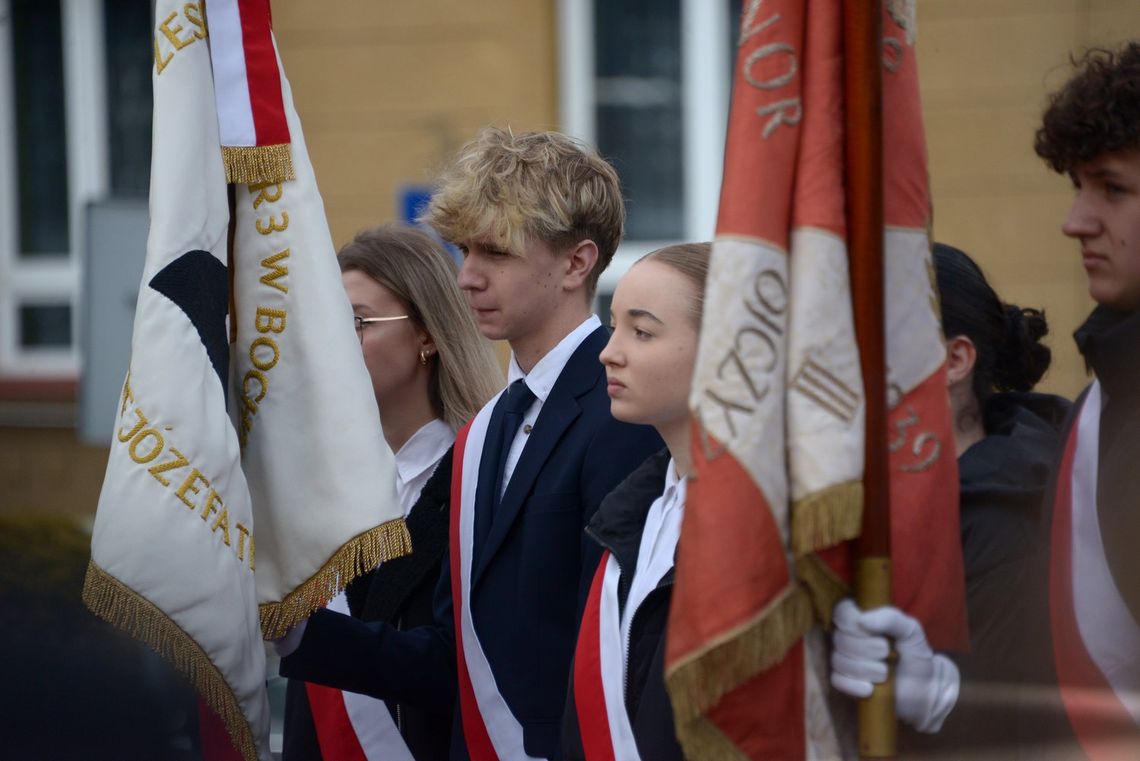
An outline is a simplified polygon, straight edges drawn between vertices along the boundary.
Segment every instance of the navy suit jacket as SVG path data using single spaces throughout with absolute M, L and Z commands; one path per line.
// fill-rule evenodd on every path
M 582 533 L 604 496 L 663 444 L 653 428 L 619 423 L 611 417 L 604 370 L 597 357 L 608 340 L 608 331 L 601 327 L 588 336 L 570 358 L 546 400 L 505 491 L 488 536 L 476 549 L 470 603 L 474 623 L 501 694 L 523 727 L 527 755 L 551 758 L 559 752 L 561 719 L 579 620 L 601 550 Z M 449 557 L 445 554 L 435 597 L 435 624 L 401 632 L 383 623 L 367 623 L 321 609 L 310 618 L 300 649 L 282 661 L 281 674 L 387 699 L 442 708 L 456 701 L 456 660 Z M 458 707 L 452 733 L 452 759 L 467 759 Z

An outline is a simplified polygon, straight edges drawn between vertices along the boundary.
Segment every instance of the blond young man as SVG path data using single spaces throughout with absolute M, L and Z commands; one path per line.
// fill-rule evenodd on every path
M 424 220 L 460 248 L 464 257 L 458 280 L 483 335 L 508 342 L 512 350 L 507 387 L 461 431 L 455 445 L 448 552 L 437 588 L 434 624 L 403 632 L 321 611 L 310 619 L 297 650 L 282 661 L 282 674 L 398 701 L 445 707 L 458 702 L 451 746 L 452 759 L 549 758 L 556 755 L 573 646 L 598 549 L 581 532 L 605 495 L 663 443 L 651 428 L 620 423 L 610 417 L 605 375 L 598 356 L 609 335 L 589 309 L 600 272 L 610 263 L 621 236 L 625 212 L 614 168 L 584 146 L 558 133 L 516 133 L 488 128 L 464 147 L 444 173 Z

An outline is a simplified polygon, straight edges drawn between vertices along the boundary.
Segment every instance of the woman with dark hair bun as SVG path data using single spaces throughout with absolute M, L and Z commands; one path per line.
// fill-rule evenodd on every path
M 845 600 L 835 609 L 831 682 L 842 693 L 861 698 L 886 674 L 883 658 L 889 650 L 881 634 L 895 635 L 899 658 L 897 694 L 900 720 L 917 731 L 904 731 L 899 741 L 904 754 L 949 753 L 948 757 L 1002 757 L 1033 746 L 1040 728 L 1026 718 L 1032 714 L 1029 692 L 1047 678 L 1047 654 L 1040 632 L 1040 528 L 1044 495 L 1052 472 L 1069 403 L 1060 397 L 1031 392 L 1048 368 L 1052 353 L 1040 340 L 1049 332 L 1043 312 L 1003 303 L 971 258 L 957 248 L 935 243 L 933 253 L 946 347 L 946 370 L 960 483 L 960 528 L 966 581 L 970 647 L 969 655 L 934 654 L 927 645 L 920 624 L 890 607 L 862 612 Z
M 1050 366 L 1051 352 L 1040 340 L 1049 332 L 1043 312 L 1002 303 L 971 257 L 951 246 L 936 243 L 933 252 L 947 352 L 947 373 L 960 478 L 961 524 L 972 653 L 956 660 L 962 675 L 959 698 L 938 735 L 908 737 L 912 744 L 929 748 L 986 751 L 1014 748 L 1025 722 L 1017 718 L 1024 695 L 1020 691 L 1037 677 L 1040 656 L 1029 645 L 1041 638 L 1031 629 L 1033 599 L 1025 591 L 1040 586 L 1032 581 L 1039 548 L 1041 507 L 1069 404 L 1062 398 L 1030 391 Z
M 1040 341 L 1049 331 L 1042 311 L 1002 303 L 978 267 L 963 251 L 937 242 L 933 249 L 944 334 L 947 340 L 948 376 L 955 427 L 955 441 L 958 457 L 989 434 L 998 421 L 985 419 L 992 404 L 1000 412 L 1024 405 L 1037 415 L 1043 414 L 1052 429 L 1062 421 L 1053 419 L 1058 411 L 1056 397 L 1028 394 L 1049 367 L 1052 351 Z

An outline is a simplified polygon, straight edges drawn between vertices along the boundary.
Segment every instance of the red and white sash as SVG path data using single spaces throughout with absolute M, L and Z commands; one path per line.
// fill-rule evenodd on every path
M 595 575 L 582 620 L 575 656 L 574 675 L 574 696 L 580 736 L 587 761 L 641 761 L 624 701 L 625 670 L 623 666 L 623 649 L 618 602 L 619 564 L 609 552 L 605 552 Z
M 451 496 L 450 559 L 460 704 L 465 740 L 471 761 L 494 761 L 498 759 L 532 759 L 525 753 L 523 728 L 498 690 L 494 675 L 474 629 L 470 605 L 475 497 L 479 468 L 491 413 L 497 400 L 496 395 L 456 437 Z
M 1052 530 L 1050 580 L 1050 604 L 1056 666 L 1062 697 L 1071 723 L 1084 750 L 1094 759 L 1134 758 L 1140 743 L 1140 629 L 1117 590 L 1105 557 L 1097 514 L 1097 482 L 1100 416 L 1102 405 L 1100 384 L 1094 380 L 1067 439 L 1058 478 Z
M 306 689 L 322 758 L 334 761 L 415 761 L 384 701 L 359 694 L 306 682 Z M 330 610 L 350 616 L 346 594 L 342 591 L 326 606 Z

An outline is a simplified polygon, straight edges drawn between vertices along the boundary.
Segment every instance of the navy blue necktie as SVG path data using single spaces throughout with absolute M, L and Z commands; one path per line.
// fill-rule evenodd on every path
M 536 398 L 521 378 L 512 383 L 497 401 L 488 424 L 487 434 L 482 454 L 476 497 L 475 526 L 477 544 L 490 532 L 494 513 L 499 505 L 504 483 L 503 478 L 506 461 L 512 443 L 526 412 Z

